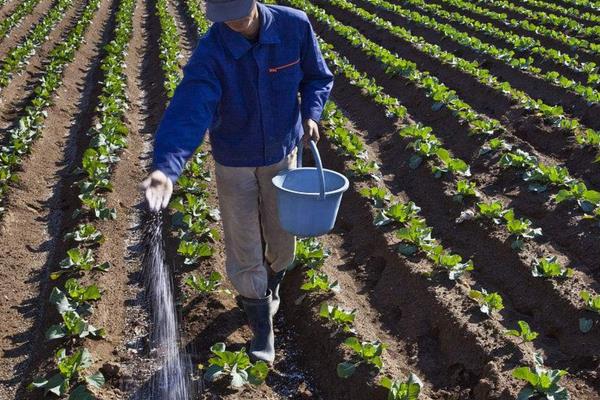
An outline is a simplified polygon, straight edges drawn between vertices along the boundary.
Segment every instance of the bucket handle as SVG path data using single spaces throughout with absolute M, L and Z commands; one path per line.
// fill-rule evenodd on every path
M 325 181 L 322 163 L 321 159 L 316 143 L 312 140 L 310 140 L 310 144 L 311 148 L 317 167 L 316 172 L 317 170 L 317 179 L 319 180 L 320 188 L 320 194 L 319 199 L 324 201 L 325 197 Z

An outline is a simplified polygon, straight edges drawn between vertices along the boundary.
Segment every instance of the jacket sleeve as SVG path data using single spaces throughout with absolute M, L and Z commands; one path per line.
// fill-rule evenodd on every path
M 333 75 L 327 66 L 320 50 L 316 36 L 310 23 L 306 17 L 306 31 L 303 46 L 301 64 L 304 76 L 300 84 L 301 105 L 302 120 L 310 118 L 319 123 L 324 106 L 329 97 L 333 84 Z
M 152 165 L 154 170 L 159 169 L 175 183 L 182 172 L 186 163 L 191 157 L 202 142 L 207 129 L 211 123 L 221 96 L 221 86 L 206 50 L 201 41 L 183 69 L 183 78 L 176 89 L 159 125 L 155 137 L 153 159 Z

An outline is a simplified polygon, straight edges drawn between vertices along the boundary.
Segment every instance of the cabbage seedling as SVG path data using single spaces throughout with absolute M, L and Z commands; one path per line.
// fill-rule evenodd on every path
M 476 183 L 466 180 L 459 180 L 456 184 L 455 192 L 456 192 L 453 199 L 457 202 L 463 202 L 464 198 L 476 197 L 474 198 L 480 197 L 476 189 Z
M 374 207 L 379 208 L 384 208 L 385 204 L 391 199 L 391 195 L 387 189 L 383 187 L 371 187 L 367 188 L 364 188 L 359 191 L 362 196 L 372 200 Z
M 521 367 L 514 369 L 512 375 L 517 379 L 525 381 L 529 384 L 519 392 L 517 400 L 524 400 L 541 396 L 547 399 L 560 400 L 569 400 L 570 397 L 566 389 L 559 385 L 560 378 L 568 374 L 566 370 L 554 370 L 544 368 L 542 358 L 540 354 L 536 353 L 534 360 L 534 369 L 527 367 Z
M 476 301 L 480 306 L 480 311 L 489 316 L 495 311 L 497 312 L 501 311 L 504 307 L 502 298 L 499 294 L 495 292 L 489 293 L 484 289 L 480 290 L 482 291 L 472 290 L 469 293 L 469 297 Z
M 590 311 L 592 311 L 600 314 L 600 295 L 594 296 L 588 292 L 586 291 L 581 291 L 580 293 L 580 297 L 584 300 L 586 308 Z
M 67 311 L 62 314 L 63 322 L 59 324 L 52 325 L 46 332 L 46 339 L 51 340 L 66 337 L 75 337 L 84 338 L 89 336 L 93 338 L 102 338 L 106 336 L 105 330 L 96 328 L 84 319 L 75 311 Z
M 63 274 L 75 271 L 85 271 L 98 270 L 104 272 L 109 270 L 110 264 L 107 262 L 100 264 L 96 264 L 93 255 L 92 250 L 88 249 L 84 250 L 77 248 L 73 248 L 67 251 L 67 257 L 61 261 L 60 266 L 61 269 L 66 270 L 51 273 L 50 277 L 54 280 L 58 279 Z
M 330 282 L 329 276 L 325 273 L 321 271 L 314 269 L 309 269 L 305 271 L 307 281 L 302 285 L 300 289 L 304 291 L 311 292 L 317 291 L 326 292 L 332 291 L 335 292 L 340 292 L 340 284 L 336 281 Z
M 69 400 L 88 400 L 94 398 L 88 388 L 98 389 L 104 385 L 105 381 L 104 377 L 101 372 L 90 375 L 84 375 L 85 371 L 92 365 L 93 361 L 90 353 L 86 348 L 82 348 L 67 356 L 66 349 L 59 349 L 55 356 L 55 362 L 59 372 L 47 379 L 41 378 L 37 378 L 31 383 L 27 387 L 29 391 L 39 388 L 44 389 L 44 396 L 50 393 L 60 397 L 67 395 L 72 385 L 77 384 L 70 393 Z
M 423 383 L 416 374 L 411 373 L 406 381 L 397 380 L 393 380 L 388 377 L 383 377 L 380 382 L 381 386 L 389 390 L 387 398 L 389 400 L 417 400 L 423 387 Z
M 320 317 L 322 317 L 332 322 L 337 325 L 339 329 L 343 330 L 345 332 L 355 333 L 353 326 L 356 314 L 356 310 L 346 310 L 341 307 L 328 305 L 327 303 L 322 303 L 320 307 L 319 313 Z
M 227 351 L 224 343 L 219 342 L 213 345 L 210 350 L 215 355 L 208 360 L 209 367 L 204 374 L 204 377 L 207 381 L 212 382 L 220 378 L 225 377 L 229 378 L 230 386 L 234 388 L 240 388 L 247 384 L 258 385 L 262 384 L 268 375 L 268 365 L 263 361 L 259 361 L 254 364 L 252 364 L 244 348 L 236 352 Z
M 313 269 L 317 269 L 321 267 L 330 254 L 318 240 L 314 238 L 309 238 L 305 239 L 301 239 L 297 241 L 296 248 L 294 266 L 301 265 Z
M 558 278 L 568 278 L 572 277 L 574 272 L 572 268 L 566 268 L 561 265 L 557 260 L 557 256 L 550 256 L 548 257 L 544 257 L 534 262 L 532 270 L 532 275 L 535 277 Z
M 337 375 L 342 378 L 347 378 L 353 375 L 360 364 L 364 363 L 368 365 L 372 365 L 378 369 L 378 370 L 382 368 L 383 364 L 381 357 L 383 351 L 387 346 L 379 341 L 365 342 L 361 342 L 355 337 L 348 337 L 343 344 L 350 348 L 354 353 L 350 361 L 339 363 L 337 367 Z
M 81 224 L 73 231 L 65 235 L 65 240 L 71 240 L 77 242 L 83 243 L 98 244 L 103 243 L 105 239 L 101 232 L 92 224 L 87 223 L 85 224 Z
M 204 294 L 208 294 L 216 291 L 221 284 L 222 276 L 216 271 L 212 271 L 208 278 L 199 277 L 192 275 L 185 280 L 186 285 L 200 293 Z
M 504 333 L 509 336 L 513 336 L 521 338 L 525 342 L 530 342 L 536 339 L 539 334 L 531 329 L 528 323 L 524 321 L 518 320 L 519 330 L 508 330 Z

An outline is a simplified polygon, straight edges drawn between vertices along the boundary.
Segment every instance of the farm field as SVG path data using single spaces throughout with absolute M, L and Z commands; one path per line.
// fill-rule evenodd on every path
M 204 143 L 189 163 L 162 218 L 166 260 L 171 265 L 182 350 L 191 366 L 191 399 L 527 399 L 600 400 L 600 0 L 266 0 L 306 11 L 318 36 L 323 54 L 335 77 L 334 90 L 322 118 L 319 147 L 325 166 L 350 178 L 334 230 L 326 236 L 298 242 L 296 265 L 283 282 L 281 307 L 275 322 L 277 357 L 264 383 L 234 390 L 221 381 L 203 382 L 213 344 L 223 341 L 229 350 L 240 350 L 252 336 L 225 275 L 225 259 L 210 143 Z M 147 214 L 139 184 L 149 171 L 154 133 L 198 39 L 210 28 L 201 0 L 0 0 L 0 399 L 151 399 L 156 394 L 157 352 L 152 343 L 155 316 L 146 299 L 143 238 L 153 216 Z M 420 387 L 419 397 L 401 397 L 407 383 Z M 531 387 L 536 379 L 553 379 L 554 385 Z M 374 350 L 375 355 L 360 357 L 357 348 Z

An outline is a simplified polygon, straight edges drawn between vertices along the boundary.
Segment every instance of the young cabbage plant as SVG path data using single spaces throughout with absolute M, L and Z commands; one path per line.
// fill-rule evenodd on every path
M 574 181 L 569 184 L 567 189 L 562 189 L 556 194 L 555 199 L 557 203 L 559 203 L 570 200 L 575 200 L 584 213 L 592 213 L 596 208 L 600 206 L 600 192 L 593 190 L 588 190 L 584 182 Z
M 185 284 L 197 292 L 203 294 L 209 294 L 215 292 L 220 286 L 222 282 L 222 276 L 216 271 L 212 271 L 210 275 L 206 278 L 202 277 L 198 277 L 194 275 L 189 276 L 185 281 Z
M 439 148 L 436 150 L 437 160 L 439 161 L 439 165 L 435 165 L 431 168 L 433 173 L 436 178 L 440 178 L 443 174 L 448 173 L 465 177 L 471 176 L 470 166 L 464 161 L 458 158 L 452 157 L 449 152 L 449 151 L 443 148 Z
M 76 217 L 83 213 L 84 211 L 92 214 L 96 218 L 102 220 L 112 220 L 116 219 L 116 209 L 108 207 L 106 198 L 91 193 L 89 194 L 83 193 L 78 196 L 82 203 L 84 209 L 77 209 L 72 216 Z
M 379 341 L 365 342 L 361 342 L 355 337 L 348 337 L 343 344 L 350 348 L 354 353 L 350 361 L 346 361 L 338 364 L 337 371 L 338 376 L 342 378 L 347 378 L 353 375 L 360 364 L 364 364 L 371 365 L 377 368 L 378 370 L 382 368 L 383 364 L 381 357 L 383 351 L 387 346 Z
M 370 187 L 368 188 L 364 188 L 360 190 L 360 194 L 364 197 L 368 198 L 372 201 L 375 208 L 384 208 L 387 202 L 389 202 L 391 198 L 391 195 L 388 190 L 384 187 Z
M 469 260 L 463 263 L 462 256 L 452 253 L 445 249 L 440 245 L 435 245 L 433 246 L 426 246 L 425 250 L 429 259 L 437 266 L 448 272 L 449 280 L 457 280 L 465 273 L 474 269 L 473 260 Z
M 507 335 L 521 338 L 523 342 L 530 342 L 536 339 L 539 334 L 531 329 L 528 323 L 524 321 L 520 320 L 518 322 L 519 330 L 508 330 L 504 333 Z
M 207 381 L 212 382 L 218 379 L 227 378 L 231 387 L 237 389 L 249 384 L 257 386 L 263 383 L 267 376 L 269 371 L 268 366 L 264 361 L 258 361 L 252 364 L 244 348 L 239 351 L 234 352 L 226 350 L 226 345 L 220 342 L 213 345 L 210 349 L 214 356 L 209 359 L 209 366 L 203 376 Z
M 96 328 L 74 311 L 67 311 L 61 314 L 63 322 L 58 324 L 52 325 L 46 332 L 46 340 L 52 340 L 67 337 L 74 337 L 83 338 L 87 337 L 96 338 L 104 338 L 106 334 L 105 330 Z
M 600 314 L 600 295 L 596 295 L 596 296 L 593 295 L 587 291 L 581 291 L 580 293 L 580 297 L 584 300 L 586 309 L 593 312 Z
M 530 220 L 517 218 L 515 217 L 514 210 L 508 209 L 503 216 L 508 230 L 514 239 L 510 246 L 515 250 L 519 250 L 522 249 L 525 239 L 533 239 L 542 236 L 542 228 L 531 228 L 532 223 Z
M 435 241 L 431 236 L 432 228 L 427 226 L 424 219 L 416 218 L 409 220 L 405 227 L 401 228 L 396 231 L 396 237 L 402 241 L 398 248 L 398 251 L 405 256 L 410 256 L 415 254 L 420 249 L 433 246 L 437 243 Z
M 340 329 L 344 332 L 355 333 L 353 326 L 356 314 L 356 310 L 347 310 L 343 308 L 336 305 L 330 305 L 326 303 L 322 303 L 319 312 L 319 316 L 328 320 L 332 322 Z
M 93 225 L 88 223 L 78 225 L 72 232 L 65 234 L 65 240 L 88 244 L 99 244 L 103 243 L 105 239 L 101 232 Z
M 557 278 L 571 278 L 574 272 L 572 268 L 568 268 L 561 265 L 557 260 L 557 256 L 546 256 L 548 257 L 543 257 L 538 260 L 534 261 L 532 269 L 532 274 L 534 277 Z
M 569 400 L 570 396 L 565 388 L 559 385 L 560 378 L 568 374 L 566 370 L 558 370 L 546 369 L 543 365 L 543 360 L 540 354 L 536 353 L 534 360 L 534 368 L 526 367 L 521 367 L 514 369 L 512 374 L 514 378 L 525 381 L 529 384 L 519 392 L 517 399 L 524 400 L 541 397 L 543 398 L 557 400 Z
M 423 384 L 419 377 L 412 372 L 405 381 L 400 380 L 393 380 L 388 377 L 383 377 L 380 382 L 381 386 L 389 390 L 387 400 L 418 400 L 423 386 Z
M 181 240 L 178 247 L 177 252 L 180 256 L 184 257 L 184 265 L 192 265 L 198 262 L 200 259 L 212 256 L 213 252 L 213 248 L 210 244 L 202 242 L 194 241 Z
M 319 269 L 324 263 L 330 254 L 328 250 L 315 238 L 309 238 L 305 239 L 301 239 L 297 241 L 296 248 L 294 266 L 298 266 L 299 265 L 304 266 L 310 269 Z
M 502 218 L 507 211 L 504 207 L 500 201 L 493 201 L 488 203 L 484 202 L 477 203 L 478 213 L 477 215 L 481 217 L 485 217 L 492 220 L 495 224 L 500 225 L 502 222 Z
M 512 149 L 512 145 L 500 138 L 492 138 L 483 145 L 480 150 L 478 154 L 483 155 L 491 152 L 504 151 L 509 151 Z
M 470 198 L 477 198 L 480 196 L 477 190 L 477 186 L 475 182 L 467 181 L 469 180 L 461 180 L 457 181 L 456 186 L 454 190 L 455 194 L 453 198 L 456 202 L 462 203 L 465 199 Z
M 87 271 L 96 270 L 104 272 L 108 271 L 111 265 L 107 262 L 100 264 L 96 264 L 94 259 L 92 249 L 87 249 L 73 248 L 67 251 L 67 257 L 60 262 L 60 267 L 63 271 L 52 272 L 50 276 L 54 281 L 62 275 L 66 273 L 80 271 Z
M 502 298 L 499 294 L 495 292 L 489 293 L 484 289 L 480 291 L 476 290 L 471 290 L 469 293 L 469 297 L 476 301 L 480 307 L 480 311 L 487 315 L 491 317 L 493 312 L 497 312 L 501 311 L 504 307 Z
M 306 282 L 302 285 L 300 289 L 307 292 L 330 292 L 328 291 L 339 292 L 340 290 L 340 286 L 338 281 L 331 282 L 329 276 L 325 273 L 319 270 L 315 269 L 308 269 L 305 271 L 306 277 Z
M 380 211 L 376 216 L 374 222 L 375 226 L 382 226 L 394 222 L 404 224 L 417 217 L 421 209 L 413 202 L 404 203 L 399 202 L 393 204 L 386 209 Z
M 375 161 L 371 161 L 360 158 L 356 158 L 349 166 L 350 170 L 355 177 L 370 177 L 376 180 L 380 180 L 379 171 L 380 167 Z
M 48 378 L 37 378 L 27 386 L 28 390 L 32 391 L 38 388 L 44 390 L 44 397 L 49 393 L 60 397 L 69 395 L 69 400 L 89 400 L 95 398 L 89 389 L 99 389 L 104 385 L 105 381 L 103 374 L 100 372 L 86 376 L 85 372 L 93 363 L 92 357 L 89 351 L 85 348 L 80 348 L 68 356 L 65 349 L 59 349 L 55 355 L 55 360 L 56 366 L 59 372 Z

